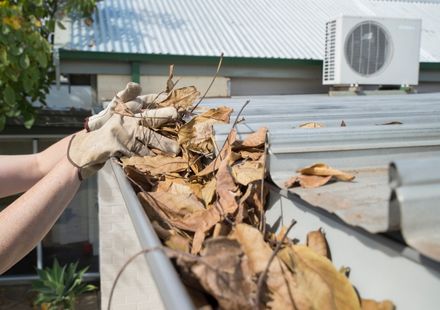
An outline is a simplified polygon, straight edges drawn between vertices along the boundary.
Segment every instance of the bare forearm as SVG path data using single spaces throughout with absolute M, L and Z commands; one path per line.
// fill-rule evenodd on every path
M 57 219 L 72 199 L 79 187 L 80 183 L 77 174 L 77 169 L 70 164 L 66 156 L 63 156 L 56 166 L 42 179 L 12 204 L 5 209 L 0 214 L 0 274 L 4 272 L 33 249 L 38 242 L 43 238 L 54 224 Z
M 69 136 L 57 142 L 42 152 L 37 154 L 21 155 L 8 155 L 0 156 L 0 197 L 3 197 L 23 192 L 29 189 L 43 177 L 66 155 L 68 144 L 72 136 Z

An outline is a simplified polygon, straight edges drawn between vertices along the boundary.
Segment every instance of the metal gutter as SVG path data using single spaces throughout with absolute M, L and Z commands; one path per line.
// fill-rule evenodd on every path
M 197 56 L 162 54 L 151 54 L 129 53 L 107 52 L 75 51 L 74 50 L 60 49 L 59 52 L 61 61 L 66 60 L 92 60 L 103 61 L 105 60 L 131 62 L 141 62 L 173 64 L 186 64 L 190 63 L 195 64 L 217 65 L 219 58 L 218 56 Z M 322 66 L 322 60 L 306 59 L 263 58 L 242 57 L 223 57 L 223 65 L 244 65 L 267 66 L 288 66 L 292 65 L 311 66 Z
M 218 63 L 218 57 L 214 56 L 200 56 L 152 54 L 127 53 L 109 52 L 78 51 L 63 49 L 59 49 L 59 56 L 61 61 L 66 60 L 95 60 L 100 61 L 104 60 L 119 61 L 135 61 L 139 62 L 186 64 L 190 63 L 197 64 L 207 64 L 214 65 Z M 274 58 L 235 57 L 224 57 L 223 61 L 223 65 L 245 65 L 268 66 L 309 66 L 322 67 L 322 60 L 312 59 L 296 59 Z M 420 70 L 440 70 L 440 62 L 420 62 Z
M 194 309 L 194 306 L 176 271 L 168 258 L 163 251 L 158 250 L 148 252 L 144 255 L 148 264 L 151 273 L 156 283 L 163 302 L 167 309 L 178 309 L 185 310 Z M 122 169 L 113 158 L 110 164 L 114 173 L 125 203 L 141 245 L 143 249 L 147 249 L 157 247 L 162 245 L 153 228 L 151 223 L 130 184 L 126 178 Z

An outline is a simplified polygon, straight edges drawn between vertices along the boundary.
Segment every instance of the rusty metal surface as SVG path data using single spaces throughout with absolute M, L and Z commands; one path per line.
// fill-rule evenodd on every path
M 348 224 L 360 227 L 370 232 L 375 233 L 399 229 L 394 216 L 390 218 L 390 200 L 391 190 L 388 179 L 388 165 L 394 161 L 433 157 L 440 157 L 440 93 L 430 94 L 369 96 L 332 97 L 319 95 L 250 97 L 251 101 L 242 114 L 243 120 L 236 126 L 240 137 L 263 126 L 269 129 L 270 146 L 269 151 L 269 164 L 271 178 L 280 188 L 284 188 L 284 182 L 290 177 L 296 174 L 297 169 L 319 162 L 323 162 L 337 169 L 355 173 L 356 179 L 352 182 L 337 182 L 313 189 L 294 188 L 290 190 L 312 205 L 326 210 L 335 214 Z M 229 99 L 212 99 L 205 102 L 208 107 L 220 104 L 231 106 L 238 112 L 245 98 L 231 98 Z M 220 145 L 230 130 L 230 126 L 215 126 L 216 139 Z M 326 127 L 312 129 L 298 128 L 299 124 L 312 121 L 321 122 Z M 391 121 L 402 123 L 393 125 L 379 125 Z M 412 220 L 410 215 L 407 220 L 415 225 L 423 225 Z M 346 123 L 347 127 L 339 127 L 342 120 Z M 424 206 L 416 206 L 416 210 Z M 425 233 L 430 235 L 433 231 Z

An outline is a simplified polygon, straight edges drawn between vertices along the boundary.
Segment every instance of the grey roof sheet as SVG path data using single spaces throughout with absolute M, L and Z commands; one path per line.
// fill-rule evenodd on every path
M 95 23 L 90 27 L 77 20 L 69 27 L 66 49 L 88 51 L 205 56 L 218 56 L 221 52 L 230 57 L 280 58 L 287 59 L 323 59 L 325 22 L 339 15 L 370 15 L 394 17 L 422 18 L 422 32 L 420 62 L 440 62 L 440 3 L 426 2 L 351 0 L 241 0 L 237 1 L 221 0 L 133 0 L 129 1 L 107 0 L 98 2 L 98 9 L 94 17 Z
M 292 188 L 293 192 L 312 205 L 322 208 L 337 215 L 346 222 L 352 225 L 361 227 L 373 233 L 383 232 L 398 229 L 390 215 L 390 199 L 392 189 L 389 184 L 389 163 L 396 161 L 440 156 L 440 93 L 427 94 L 335 97 L 319 95 L 253 97 L 243 113 L 244 120 L 238 124 L 237 128 L 240 135 L 244 135 L 264 126 L 269 129 L 270 149 L 270 173 L 273 180 L 282 189 L 286 180 L 296 174 L 297 169 L 322 161 L 335 168 L 353 173 L 357 177 L 353 182 L 336 182 L 314 189 Z M 231 106 L 238 111 L 247 98 L 236 97 L 229 99 L 210 99 L 205 101 L 205 105 L 212 106 L 223 104 Z M 221 143 L 229 132 L 230 126 L 220 125 L 215 127 L 217 140 Z M 311 121 L 320 122 L 327 127 L 310 129 L 298 128 L 300 124 Z M 431 208 L 435 218 L 440 217 L 440 209 Z M 437 192 L 439 192 L 440 176 L 435 176 Z M 389 122 L 401 122 L 396 125 L 381 125 Z M 342 120 L 346 123 L 347 127 L 339 127 Z M 420 207 L 424 204 L 419 199 Z

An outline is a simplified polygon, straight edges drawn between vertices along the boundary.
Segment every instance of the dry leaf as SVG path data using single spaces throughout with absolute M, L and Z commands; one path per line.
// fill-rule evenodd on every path
M 190 271 L 199 281 L 202 287 L 210 294 L 216 298 L 219 303 L 221 309 L 237 309 L 235 310 L 255 309 L 255 301 L 256 285 L 251 276 L 247 262 L 247 259 L 237 241 L 222 237 L 207 240 L 199 258 L 195 259 L 187 256 L 179 256 L 176 261 L 180 267 Z
M 214 149 L 213 148 L 212 135 L 213 137 L 212 125 L 219 122 L 228 123 L 232 109 L 225 107 L 220 107 L 211 109 L 202 114 L 195 117 L 190 121 L 181 127 L 178 133 L 178 140 L 179 144 L 194 152 L 205 154 L 213 153 Z
M 327 241 L 322 229 L 317 230 L 309 232 L 307 235 L 307 246 L 313 250 L 316 253 L 329 259 L 331 259 L 330 253 Z
M 286 188 L 289 188 L 300 185 L 303 188 L 314 188 L 322 186 L 328 183 L 332 177 L 333 176 L 324 176 L 304 175 L 297 175 L 299 176 L 294 176 L 287 180 L 284 184 Z
M 239 151 L 240 156 L 244 159 L 248 159 L 256 161 L 260 159 L 263 154 L 263 152 L 261 151 L 251 151 L 241 150 L 243 151 Z
M 299 128 L 321 128 L 325 127 L 325 125 L 320 123 L 314 122 L 308 122 L 306 123 L 301 124 L 300 123 Z
M 336 178 L 337 180 L 342 181 L 349 181 L 353 180 L 356 176 L 341 171 L 333 168 L 323 163 L 317 163 L 307 167 L 300 169 L 296 171 L 304 175 L 326 176 L 332 176 Z
M 195 255 L 199 253 L 202 248 L 203 243 L 205 239 L 205 235 L 204 231 L 200 230 L 197 230 L 195 233 L 193 240 L 191 251 L 191 254 Z
M 367 299 L 361 299 L 361 302 L 362 310 L 394 310 L 395 308 L 394 304 L 391 301 L 387 300 L 379 302 L 373 300 Z
M 341 127 L 346 127 L 346 124 L 344 120 L 342 120 L 340 126 Z
M 155 231 L 161 240 L 163 240 L 166 246 L 172 249 L 180 251 L 187 253 L 189 253 L 189 246 L 190 244 L 188 239 L 176 233 L 176 231 L 172 229 L 166 229 L 161 226 L 158 222 L 154 221 L 153 220 L 152 224 Z
M 217 171 L 221 164 L 223 160 L 230 157 L 232 151 L 231 150 L 231 146 L 234 142 L 235 141 L 237 136 L 237 132 L 236 129 L 232 129 L 227 138 L 225 145 L 215 159 L 201 171 L 196 174 L 198 177 L 202 177 L 208 175 Z
M 232 174 L 237 183 L 239 183 L 243 185 L 247 185 L 252 182 L 258 180 L 264 179 L 263 164 L 257 161 L 245 161 L 245 162 L 232 166 Z
M 209 182 L 205 184 L 201 191 L 202 197 L 203 200 L 206 206 L 210 204 L 213 200 L 215 196 L 216 190 L 216 179 L 214 178 L 212 178 Z
M 201 95 L 194 86 L 188 86 L 190 87 L 185 87 L 173 90 L 164 101 L 160 102 L 159 105 L 161 107 L 174 106 L 178 111 L 182 111 L 192 106 L 193 102 Z
M 265 145 L 267 133 L 267 128 L 263 127 L 261 127 L 255 132 L 251 134 L 247 135 L 247 137 L 242 141 L 236 141 L 232 146 L 234 150 L 240 150 L 247 149 L 260 148 Z
M 234 179 L 231 174 L 230 167 L 228 164 L 227 159 L 225 159 L 220 166 L 217 173 L 216 177 L 217 183 L 216 181 L 217 204 L 225 214 L 233 214 L 237 210 L 238 206 L 237 199 L 241 194 L 237 185 L 235 184 Z
M 153 175 L 158 175 L 184 171 L 189 168 L 187 160 L 181 157 L 173 157 L 162 155 L 157 155 L 155 156 L 146 156 L 142 157 L 138 156 L 133 156 L 129 158 L 125 157 L 121 159 L 123 166 L 133 166 L 137 169 L 142 172 L 147 172 Z
M 297 286 L 292 275 L 281 260 L 275 257 L 269 268 L 267 275 L 266 285 L 270 293 L 271 300 L 269 306 L 273 309 L 291 309 L 293 304 L 298 309 L 307 309 L 310 304 L 304 304 L 298 294 Z M 238 224 L 231 235 L 231 238 L 237 240 L 240 244 L 243 251 L 247 257 L 250 270 L 253 275 L 259 275 L 265 270 L 273 251 L 264 240 L 262 234 L 254 227 L 244 224 Z
M 278 256 L 289 268 L 293 273 L 294 278 L 297 285 L 297 294 L 303 299 L 302 302 L 309 305 L 311 309 L 360 309 L 360 305 L 358 297 L 352 285 L 344 275 L 338 272 L 328 259 L 315 253 L 312 249 L 302 245 L 291 245 L 279 251 Z M 295 298 L 295 305 L 297 301 Z
M 193 195 L 174 194 L 165 192 L 142 193 L 137 194 L 147 214 L 155 219 L 159 219 L 173 225 L 178 228 L 194 232 L 198 230 L 206 231 L 212 228 L 220 219 L 220 215 L 217 209 L 213 207 L 204 208 L 203 204 Z

